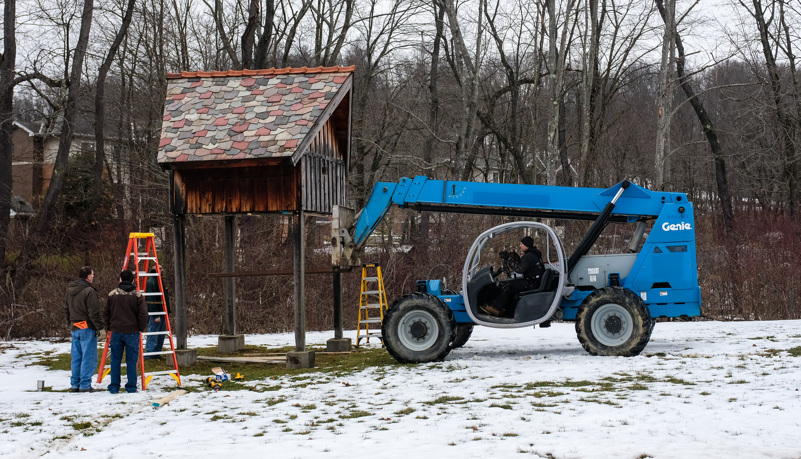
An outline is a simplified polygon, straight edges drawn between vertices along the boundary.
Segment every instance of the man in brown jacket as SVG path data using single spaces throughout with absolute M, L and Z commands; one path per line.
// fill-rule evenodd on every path
M 123 270 L 120 275 L 120 282 L 117 288 L 109 293 L 107 304 L 104 314 L 105 323 L 111 332 L 109 347 L 111 355 L 110 372 L 111 381 L 107 390 L 114 395 L 119 392 L 121 381 L 121 365 L 123 350 L 126 356 L 127 374 L 126 392 L 134 394 L 137 390 L 137 366 L 140 344 L 140 333 L 146 331 L 148 318 L 146 302 L 143 295 L 138 291 L 133 283 L 133 273 L 129 270 Z
M 67 289 L 65 297 L 65 311 L 67 320 L 71 328 L 72 339 L 71 352 L 71 392 L 92 392 L 91 379 L 97 366 L 97 338 L 105 339 L 105 330 L 101 321 L 99 301 L 97 295 L 96 290 L 92 284 L 94 277 L 93 269 L 89 266 L 85 266 L 79 270 L 79 278 L 71 282 Z

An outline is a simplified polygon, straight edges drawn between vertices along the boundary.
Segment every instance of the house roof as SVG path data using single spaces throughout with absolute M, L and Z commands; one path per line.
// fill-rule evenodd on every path
M 221 161 L 289 157 L 296 163 L 310 141 L 350 91 L 352 84 L 351 76 L 355 66 L 345 67 L 294 68 L 213 72 L 185 72 L 167 75 L 168 84 L 158 156 L 158 162 L 166 167 L 201 161 Z

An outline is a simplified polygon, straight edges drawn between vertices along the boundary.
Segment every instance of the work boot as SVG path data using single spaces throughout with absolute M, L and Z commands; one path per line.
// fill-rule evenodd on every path
M 548 328 L 551 326 L 551 322 L 550 319 L 539 324 L 539 327 L 542 328 Z
M 83 393 L 92 393 L 96 391 L 91 387 L 87 389 L 80 389 L 80 392 Z
M 77 393 L 81 390 L 77 387 L 71 387 L 70 390 L 71 393 Z
M 501 315 L 501 311 L 490 305 L 485 305 L 480 308 L 480 309 L 487 314 L 497 317 Z

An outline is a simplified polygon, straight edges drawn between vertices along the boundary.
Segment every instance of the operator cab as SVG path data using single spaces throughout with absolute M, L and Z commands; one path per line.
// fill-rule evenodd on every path
M 536 222 L 513 222 L 494 227 L 481 234 L 472 245 L 465 262 L 462 280 L 466 312 L 475 323 L 495 327 L 519 327 L 538 324 L 550 319 L 560 317 L 559 304 L 563 295 L 569 295 L 572 289 L 566 285 L 566 270 L 567 261 L 561 242 L 553 229 L 544 224 Z M 530 281 L 526 287 L 512 295 L 503 293 L 516 285 L 520 285 L 521 274 L 515 272 L 509 258 L 501 259 L 498 254 L 510 249 L 518 251 L 518 243 L 525 234 L 533 236 L 537 247 L 541 251 L 544 270 L 538 281 Z M 500 315 L 490 314 L 492 304 L 505 312 Z M 505 305 L 498 304 L 503 298 L 508 298 Z

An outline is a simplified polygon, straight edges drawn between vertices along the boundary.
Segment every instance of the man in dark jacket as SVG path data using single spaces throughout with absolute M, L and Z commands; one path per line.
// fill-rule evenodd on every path
M 109 348 L 111 355 L 111 369 L 110 373 L 111 381 L 107 390 L 113 394 L 119 393 L 121 381 L 121 363 L 124 350 L 126 358 L 127 374 L 126 392 L 134 394 L 137 390 L 137 366 L 140 344 L 140 333 L 145 331 L 147 327 L 147 306 L 143 295 L 138 291 L 133 283 L 133 273 L 129 270 L 123 270 L 120 275 L 120 282 L 117 288 L 110 292 L 104 315 L 105 322 L 111 333 Z
M 101 330 L 103 323 L 101 319 L 99 302 L 95 288 L 92 284 L 94 277 L 93 269 L 89 266 L 85 266 L 79 270 L 79 278 L 71 282 L 66 290 L 65 305 L 66 318 L 71 327 L 72 340 L 71 351 L 71 392 L 92 392 L 91 379 L 97 367 L 97 338 L 105 339 L 105 330 Z
M 486 306 L 485 311 L 494 316 L 505 316 L 510 317 L 514 315 L 514 297 L 521 292 L 537 288 L 544 270 L 541 252 L 535 247 L 533 238 L 525 235 L 520 242 L 520 247 L 524 254 L 519 258 L 515 252 L 508 253 L 504 252 L 500 254 L 509 268 L 523 276 L 504 283 L 500 293 L 490 305 Z
M 154 267 L 150 271 L 151 276 L 149 276 L 146 285 L 145 293 L 148 294 L 146 298 L 148 312 L 149 316 L 148 323 L 148 333 L 164 333 L 167 329 L 167 315 L 171 313 L 167 289 L 164 285 L 163 297 L 159 284 L 158 270 Z M 159 334 L 147 336 L 145 348 L 145 354 L 162 351 L 166 334 Z M 161 355 L 146 355 L 144 359 L 162 359 Z M 166 305 L 166 316 L 164 309 Z M 164 301 L 162 305 L 162 297 Z

